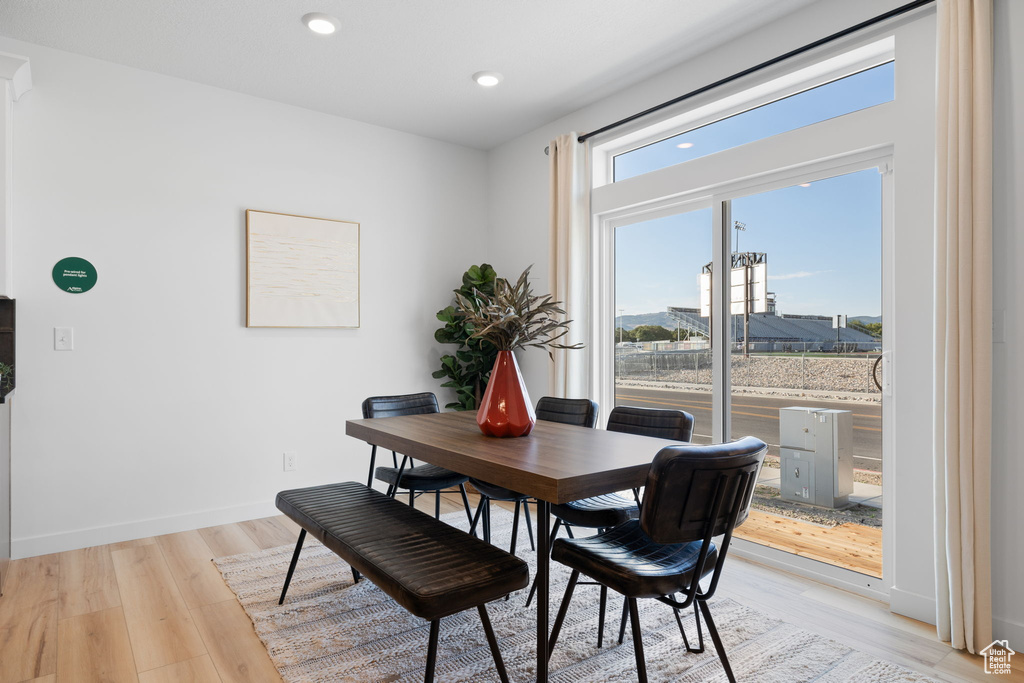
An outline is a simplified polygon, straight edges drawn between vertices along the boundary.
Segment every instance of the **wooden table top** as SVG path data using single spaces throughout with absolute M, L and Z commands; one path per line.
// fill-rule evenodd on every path
M 662 447 L 681 443 L 676 441 L 540 421 L 529 436 L 517 438 L 497 438 L 484 436 L 476 425 L 476 412 L 451 412 L 445 413 L 370 419 L 348 420 L 345 427 L 348 435 L 390 450 L 553 503 L 563 503 L 595 495 L 628 489 L 644 485 L 651 461 Z

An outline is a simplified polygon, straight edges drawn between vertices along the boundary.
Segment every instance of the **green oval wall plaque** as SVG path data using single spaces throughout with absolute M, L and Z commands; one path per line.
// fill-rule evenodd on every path
M 54 282 L 61 290 L 71 293 L 83 293 L 90 290 L 97 283 L 97 270 L 88 260 L 76 257 L 68 257 L 57 262 L 53 268 L 52 275 Z

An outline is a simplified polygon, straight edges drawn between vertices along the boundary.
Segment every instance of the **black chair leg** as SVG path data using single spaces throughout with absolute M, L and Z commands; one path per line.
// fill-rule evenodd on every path
M 424 683 L 432 683 L 434 679 L 434 673 L 436 662 L 439 628 L 440 619 L 431 622 L 430 626 L 428 650 L 425 674 Z
M 732 671 L 726 655 L 725 649 L 713 619 L 709 608 L 705 600 L 698 599 L 697 601 L 708 627 L 709 633 L 717 651 L 728 679 L 731 683 L 735 683 L 736 679 Z
M 537 550 L 535 545 L 531 519 L 531 515 L 528 501 L 524 500 L 523 505 L 525 509 L 525 514 L 527 529 L 532 551 Z M 553 537 L 548 541 L 553 540 Z
M 474 522 L 473 515 L 468 498 L 468 496 L 464 484 L 460 484 L 459 487 L 467 517 L 471 526 L 471 530 L 470 533 L 475 536 L 475 532 L 472 528 Z
M 491 502 L 489 498 L 485 499 L 484 516 L 484 528 L 485 540 L 487 543 L 491 543 Z
M 642 642 L 641 631 L 636 598 L 629 598 L 628 602 L 631 625 L 639 683 L 647 683 L 647 678 L 645 660 Z
M 598 640 L 597 647 L 600 648 L 603 646 L 603 634 L 605 623 L 605 619 L 608 587 L 602 584 L 600 595 L 599 617 Z
M 621 619 L 620 624 L 620 628 L 618 640 L 618 644 L 622 644 L 624 640 L 624 635 L 628 613 L 628 599 L 624 598 L 624 602 L 623 602 Z
M 471 520 L 470 527 L 470 535 L 476 536 L 476 530 L 477 526 L 481 521 L 485 502 L 485 498 L 481 496 L 475 513 Z
M 307 533 L 305 529 L 301 529 L 298 538 L 296 546 L 287 574 L 279 601 L 279 605 L 283 604 L 284 599 L 298 561 L 304 540 Z
M 439 519 L 440 513 L 441 492 L 439 488 L 435 493 L 435 519 Z
M 514 510 L 514 520 L 512 529 L 512 533 L 509 553 L 515 556 L 518 537 L 518 530 L 520 513 L 520 509 L 522 504 L 522 500 L 516 500 Z
M 683 640 L 685 649 L 689 653 L 699 654 L 704 652 L 704 644 L 700 616 L 697 604 L 693 604 L 698 640 L 698 647 L 694 648 L 690 646 L 685 631 L 679 608 L 674 608 L 675 617 Z
M 549 537 L 549 548 L 557 536 L 557 532 L 562 524 L 562 520 L 557 517 Z M 525 607 L 529 607 L 537 589 L 537 577 L 535 576 L 531 586 L 525 606 Z
M 414 490 L 410 489 L 409 490 L 409 506 L 411 507 L 415 507 L 415 494 Z
M 485 605 L 479 605 L 478 609 L 487 640 L 498 672 L 499 677 L 502 683 L 509 683 L 508 675 L 503 662 L 496 638 L 493 631 Z
M 377 446 L 372 444 L 369 470 L 368 477 L 367 487 L 372 489 L 373 478 L 375 467 L 375 462 L 377 450 Z
M 352 570 L 353 580 L 354 583 L 358 583 L 358 582 L 361 577 L 360 573 L 354 567 L 350 569 Z
M 579 570 L 573 570 L 566 588 L 566 590 L 550 635 L 548 647 L 549 658 L 555 645 L 571 599 L 580 574 Z

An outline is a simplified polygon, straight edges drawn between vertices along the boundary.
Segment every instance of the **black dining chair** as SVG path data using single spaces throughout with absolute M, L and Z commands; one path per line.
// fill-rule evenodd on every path
M 514 519 L 510 549 L 511 554 L 515 554 L 518 536 L 520 509 L 524 510 L 531 549 L 535 549 L 530 512 L 528 502 L 529 496 L 509 489 L 471 478 L 470 482 L 480 494 L 481 498 L 471 525 L 471 534 L 475 531 L 478 522 L 482 519 L 484 540 L 490 542 L 490 501 L 515 502 Z M 537 419 L 591 428 L 596 425 L 598 410 L 597 403 L 588 399 L 570 399 L 550 397 L 542 397 L 537 404 L 535 412 Z
M 646 491 L 639 518 L 587 538 L 555 540 L 551 558 L 573 569 L 550 636 L 548 652 L 553 650 L 581 573 L 625 596 L 632 632 L 638 676 L 641 683 L 648 681 L 636 599 L 654 598 L 675 608 L 677 621 L 687 652 L 704 652 L 700 620 L 702 615 L 729 681 L 736 683 L 721 639 L 707 603 L 716 592 L 734 529 L 746 520 L 759 471 L 767 448 L 765 443 L 751 436 L 725 444 L 667 446 L 657 453 L 647 478 Z M 677 611 L 694 604 L 699 646 L 691 649 Z M 707 589 L 702 588 L 699 581 L 711 576 Z M 712 539 L 721 536 L 717 545 Z
M 433 491 L 435 495 L 435 519 L 440 517 L 440 495 L 442 490 L 458 486 L 468 518 L 472 524 L 472 512 L 465 488 L 468 477 L 442 467 L 429 464 L 415 465 L 412 459 L 404 455 L 400 465 L 396 453 L 392 450 L 393 466 L 375 467 L 377 446 L 372 445 L 367 487 L 371 487 L 374 477 L 388 485 L 387 495 L 394 497 L 399 489 L 408 489 L 410 506 L 414 506 L 416 495 Z M 415 394 L 369 397 L 362 403 L 363 418 L 377 418 L 440 413 L 435 395 L 431 391 Z
M 556 519 L 550 537 L 552 541 L 557 535 L 560 527 L 564 526 L 568 535 L 572 537 L 572 526 L 603 530 L 614 527 L 639 517 L 639 490 L 634 490 L 632 498 L 616 493 L 605 494 L 562 504 L 552 505 L 551 510 Z M 684 411 L 668 409 L 655 409 L 627 406 L 618 406 L 610 413 L 606 430 L 611 431 L 689 442 L 693 434 L 694 416 Z M 600 621 L 598 633 L 598 647 L 603 647 L 604 615 L 607 602 L 607 588 L 602 586 L 600 600 Z M 536 578 L 527 599 L 526 606 L 530 604 L 536 588 Z

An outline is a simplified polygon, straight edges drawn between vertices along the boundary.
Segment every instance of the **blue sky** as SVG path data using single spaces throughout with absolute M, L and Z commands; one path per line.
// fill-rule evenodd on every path
M 808 187 L 796 186 L 733 200 L 733 219 L 746 224 L 746 231 L 739 233 L 739 250 L 767 252 L 769 290 L 776 293 L 780 313 L 829 315 L 872 316 L 881 315 L 881 176 L 875 168 L 810 183 Z M 699 299 L 698 277 L 703 265 L 712 259 L 711 213 L 709 209 L 616 228 L 616 313 L 639 314 L 665 310 L 669 306 L 698 307 Z M 632 175 L 684 161 L 892 99 L 892 64 L 888 64 L 676 137 L 623 156 L 616 163 L 616 178 L 621 178 L 627 165 Z M 678 149 L 680 141 L 693 142 L 693 147 Z

